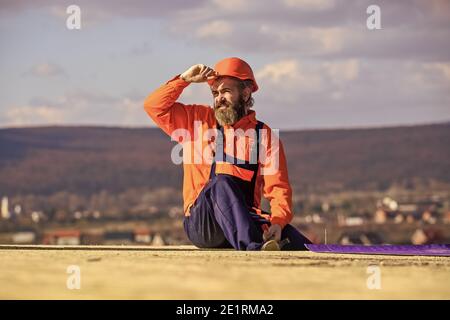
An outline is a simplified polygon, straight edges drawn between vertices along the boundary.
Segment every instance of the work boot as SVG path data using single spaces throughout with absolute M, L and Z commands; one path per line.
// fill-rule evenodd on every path
M 269 240 L 264 243 L 261 249 L 261 251 L 279 251 L 286 245 L 290 243 L 290 240 L 287 238 L 286 238 L 278 243 L 276 240 L 272 239 Z
M 280 247 L 277 241 L 272 239 L 265 242 L 261 248 L 261 251 L 280 251 Z

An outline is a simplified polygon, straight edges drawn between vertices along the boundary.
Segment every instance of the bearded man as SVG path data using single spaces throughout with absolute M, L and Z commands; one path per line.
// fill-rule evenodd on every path
M 202 149 L 194 152 L 208 155 L 211 161 L 194 161 L 188 156 L 183 158 L 184 179 L 183 184 L 184 216 L 184 229 L 191 242 L 199 248 L 234 248 L 238 250 L 305 250 L 305 244 L 312 243 L 290 224 L 293 216 L 292 207 L 292 191 L 289 181 L 285 155 L 282 143 L 270 127 L 256 119 L 256 113 L 252 109 L 254 102 L 252 94 L 259 89 L 251 67 L 244 60 L 234 57 L 221 60 L 215 65 L 214 69 L 202 64 L 195 65 L 166 83 L 147 97 L 144 104 L 145 110 L 153 120 L 164 132 L 173 137 L 174 133 L 184 129 L 183 152 L 195 144 L 196 131 L 206 132 L 213 129 L 216 133 L 207 142 L 200 142 Z M 177 101 L 182 91 L 192 83 L 208 83 L 214 99 L 213 107 L 202 105 L 186 105 Z M 269 200 L 270 212 L 261 211 L 261 196 Z M 254 134 L 235 135 L 239 132 L 253 132 Z M 266 133 L 262 139 L 261 131 Z

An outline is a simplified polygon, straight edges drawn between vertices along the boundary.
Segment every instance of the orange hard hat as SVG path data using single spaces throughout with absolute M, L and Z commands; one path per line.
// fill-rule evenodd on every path
M 218 62 L 217 63 L 214 68 L 215 71 L 218 72 L 218 76 L 229 76 L 237 78 L 241 80 L 252 80 L 253 84 L 252 92 L 258 91 L 258 87 L 252 70 L 248 63 L 243 60 L 236 57 L 232 57 L 230 58 L 226 58 Z M 214 80 L 210 80 L 207 84 L 212 85 L 214 82 Z

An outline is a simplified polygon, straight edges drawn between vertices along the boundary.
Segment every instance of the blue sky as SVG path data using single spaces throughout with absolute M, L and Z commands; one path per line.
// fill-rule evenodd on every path
M 152 1 L 50 1 L 46 0 L 26 1 L 0 0 L 0 127 L 15 127 L 45 125 L 96 125 L 142 127 L 154 125 L 142 108 L 145 97 L 158 86 L 195 63 L 202 63 L 212 66 L 223 57 L 238 56 L 247 61 L 254 70 L 260 89 L 255 95 L 255 110 L 259 118 L 275 128 L 288 129 L 362 127 L 417 124 L 450 121 L 450 1 L 431 0 L 415 1 L 302 0 Z M 188 87 L 180 98 L 181 102 L 211 104 L 212 99 L 207 84 L 193 84 Z M 82 30 L 67 30 L 66 25 L 66 7 L 76 3 L 81 9 Z M 381 30 L 368 30 L 366 26 L 366 8 L 373 3 L 379 4 L 381 11 Z

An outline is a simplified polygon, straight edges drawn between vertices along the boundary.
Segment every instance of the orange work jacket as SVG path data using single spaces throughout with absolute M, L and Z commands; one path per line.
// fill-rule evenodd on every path
M 163 85 L 147 97 L 144 103 L 144 109 L 157 125 L 174 140 L 180 143 L 183 148 L 183 169 L 184 173 L 183 188 L 184 212 L 186 216 L 190 215 L 190 208 L 210 178 L 211 165 L 215 150 L 215 135 L 207 134 L 218 127 L 212 107 L 204 105 L 186 105 L 176 101 L 189 83 L 181 79 L 178 75 Z M 270 127 L 264 124 L 263 128 L 267 134 L 262 138 L 260 142 L 266 155 L 266 161 L 260 164 L 255 183 L 253 211 L 269 219 L 272 224 L 279 224 L 282 228 L 292 220 L 292 191 L 289 181 L 285 155 L 282 143 Z M 249 161 L 251 157 L 251 148 L 255 139 L 250 135 L 229 135 L 230 132 L 246 132 L 249 128 L 254 130 L 257 123 L 255 111 L 251 111 L 232 126 L 224 126 L 224 144 L 226 154 L 232 149 L 237 158 Z M 229 174 L 245 180 L 251 179 L 247 170 L 225 163 L 216 163 L 215 174 Z M 260 208 L 262 195 L 269 200 L 271 212 L 270 216 L 266 216 Z

